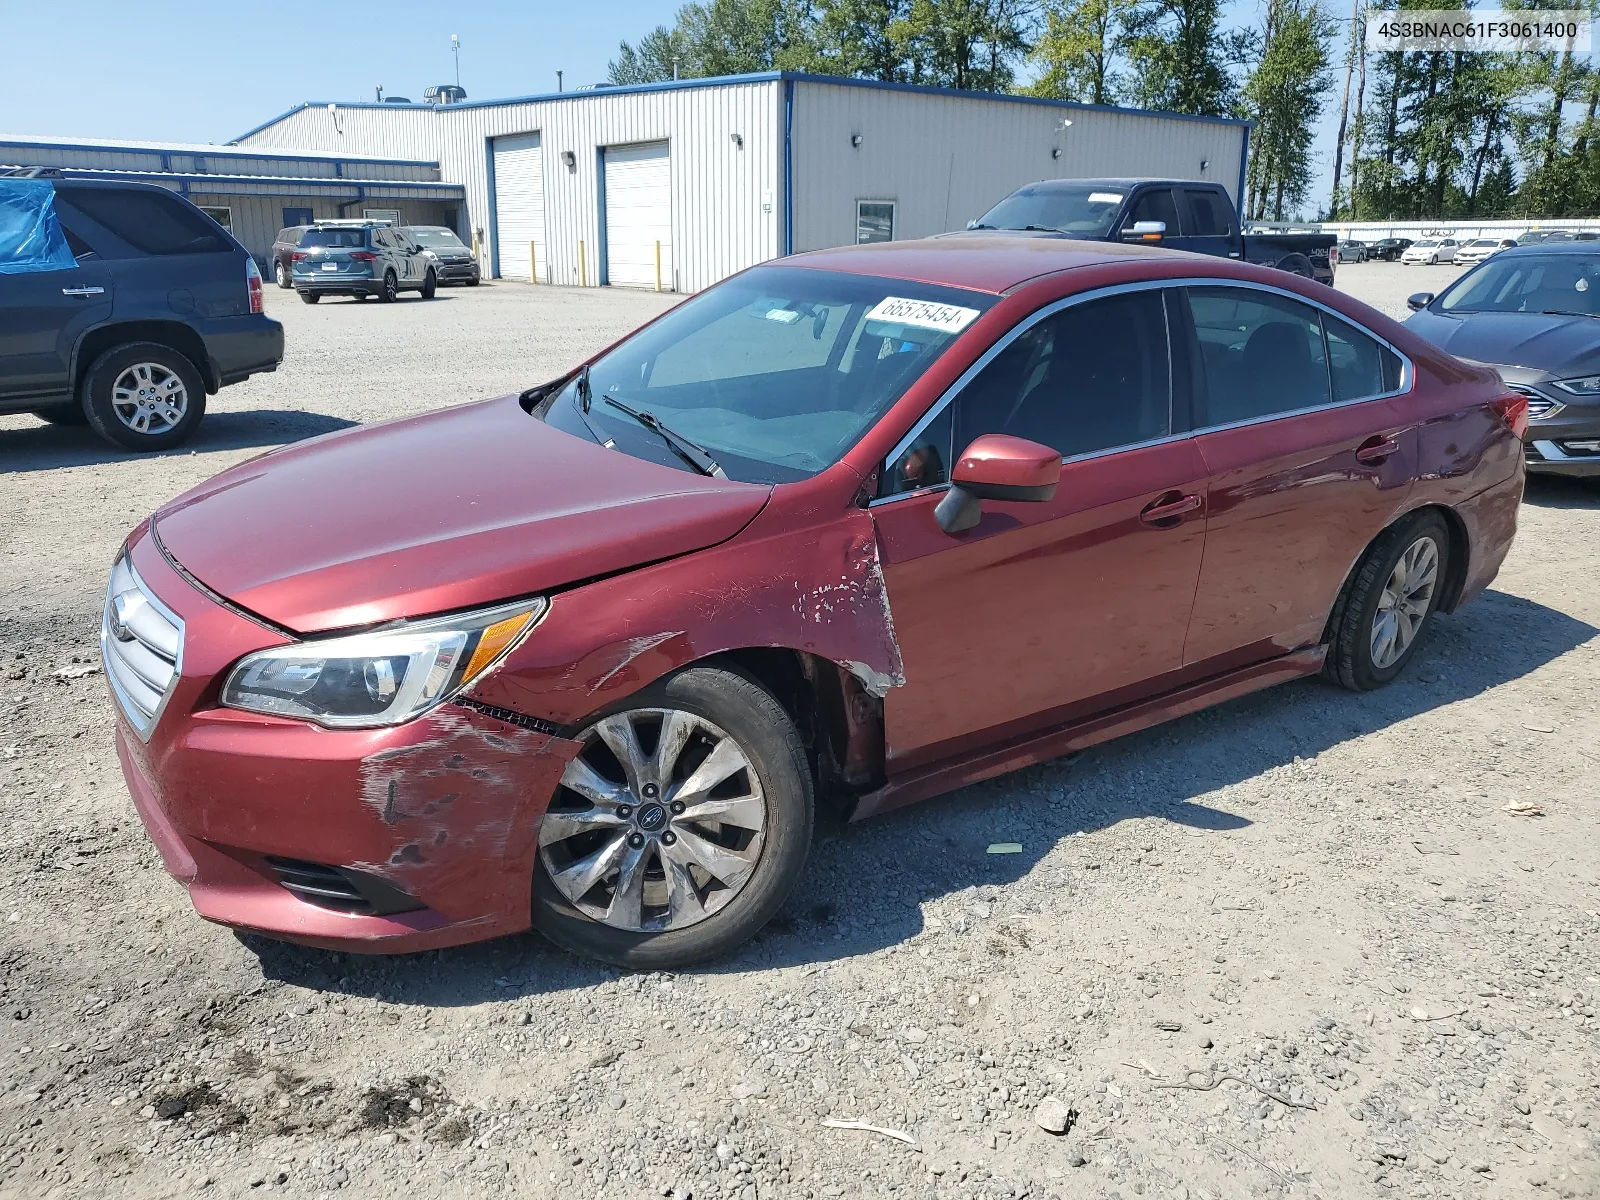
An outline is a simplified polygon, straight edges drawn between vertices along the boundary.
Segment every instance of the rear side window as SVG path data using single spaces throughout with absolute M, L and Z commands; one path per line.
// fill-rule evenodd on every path
M 1401 361 L 1396 354 L 1367 334 L 1346 322 L 1325 313 L 1321 317 L 1325 333 L 1334 401 L 1341 402 L 1374 397 L 1398 390 L 1401 372 Z
M 165 255 L 226 252 L 233 248 L 213 222 L 183 200 L 158 192 L 83 188 L 66 191 L 62 197 L 70 204 L 138 250 L 148 254 Z
M 276 240 L 280 243 L 292 246 L 298 245 L 305 230 L 295 227 L 290 227 L 280 230 Z
M 1166 224 L 1168 236 L 1176 236 L 1179 230 L 1179 222 L 1171 190 L 1166 188 L 1157 188 L 1142 193 L 1135 202 L 1125 224 L 1125 228 L 1131 228 L 1134 223 L 1148 221 L 1158 221 Z
M 1196 427 L 1203 428 L 1231 424 L 1329 404 L 1331 385 L 1318 309 L 1273 293 L 1237 287 L 1205 287 L 1186 289 L 1201 357 L 1196 399 Z
M 1232 227 L 1229 212 L 1220 195 L 1214 191 L 1197 189 L 1185 189 L 1187 216 L 1185 224 L 1185 233 L 1190 236 L 1224 236 L 1230 233 Z

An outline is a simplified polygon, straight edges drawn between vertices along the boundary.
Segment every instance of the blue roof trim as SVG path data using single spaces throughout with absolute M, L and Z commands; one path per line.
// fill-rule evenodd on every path
M 148 154 L 160 157 L 170 157 L 175 155 L 261 158 L 295 162 L 360 162 L 438 168 L 438 162 L 431 160 L 419 160 L 357 155 L 319 155 L 302 152 L 284 153 L 285 148 L 265 147 L 238 147 L 232 142 L 202 149 L 180 150 L 153 146 L 77 143 L 63 140 L 47 139 L 17 141 L 0 138 L 0 148 L 67 150 L 91 152 Z M 250 132 L 256 132 L 298 110 L 292 110 Z
M 358 191 L 362 188 L 390 189 L 409 188 L 452 193 L 459 198 L 464 198 L 464 184 L 434 181 L 382 180 L 295 176 L 230 176 L 121 169 L 60 168 L 62 177 L 89 180 L 128 180 L 178 183 L 188 188 L 205 191 L 205 185 L 251 185 L 292 186 L 305 189 L 331 189 L 342 192 Z
M 1153 117 L 1250 128 L 1254 122 L 1237 118 L 1101 105 L 1012 94 L 997 93 L 787 71 L 774 71 L 738 75 L 718 76 L 530 95 L 441 106 L 420 104 L 400 105 L 369 101 L 335 102 L 340 109 L 422 110 L 435 112 L 499 107 L 557 100 L 586 99 L 601 96 L 650 93 L 709 87 L 784 81 L 885 90 L 1114 114 Z M 228 145 L 234 145 L 307 108 L 326 108 L 329 102 L 304 102 L 235 138 Z

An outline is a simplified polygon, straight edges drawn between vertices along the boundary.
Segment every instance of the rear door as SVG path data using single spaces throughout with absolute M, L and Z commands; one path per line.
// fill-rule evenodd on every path
M 1152 695 L 1179 666 L 1204 543 L 1204 464 L 1192 439 L 1174 435 L 1165 296 L 1159 289 L 1139 289 L 1053 305 L 1026 320 L 977 363 L 945 407 L 935 409 L 884 464 L 885 495 L 872 505 L 907 686 L 890 690 L 884 712 L 891 775 L 991 742 L 1047 728 Z M 985 502 L 978 526 L 955 536 L 941 530 L 932 511 L 944 494 L 947 464 L 974 438 L 989 431 L 1017 435 L 1060 449 L 1065 461 L 1056 496 L 1045 503 Z
M 82 237 L 69 216 L 58 207 L 58 217 L 78 265 L 65 270 L 5 275 L 0 286 L 0 403 L 14 407 L 27 400 L 51 401 L 69 398 L 72 350 L 84 333 L 110 316 L 114 290 L 106 263 Z
M 1175 248 L 1220 257 L 1241 257 L 1234 213 L 1225 195 L 1218 187 L 1191 187 L 1176 188 L 1183 231 L 1181 238 L 1168 244 Z
M 1401 506 L 1414 479 L 1417 433 L 1395 397 L 1409 385 L 1409 369 L 1395 351 L 1338 316 L 1274 288 L 1233 284 L 1185 288 L 1191 352 L 1196 355 L 1194 404 L 1198 446 L 1209 473 L 1207 543 L 1184 655 L 1185 664 L 1209 663 L 1216 672 L 1318 643 L 1335 598 L 1355 561 Z

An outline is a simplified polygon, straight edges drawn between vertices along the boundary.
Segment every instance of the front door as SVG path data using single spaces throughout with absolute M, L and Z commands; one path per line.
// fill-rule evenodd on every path
M 1390 398 L 1402 387 L 1403 364 L 1397 353 L 1332 314 L 1273 290 L 1233 284 L 1185 289 L 1200 358 L 1195 372 L 1197 441 L 1210 473 L 1207 543 L 1185 657 L 1186 664 L 1210 663 L 1219 671 L 1319 642 L 1334 601 L 1351 567 L 1401 506 L 1413 479 L 1417 433 Z
M 1173 436 L 1173 386 L 1164 292 L 1148 288 L 1053 306 L 1025 322 L 981 359 L 957 394 L 890 458 L 873 512 L 907 685 L 890 690 L 884 707 L 890 774 L 1136 700 L 1161 688 L 1160 677 L 1179 668 L 1204 543 L 1204 466 L 1193 440 Z M 1066 460 L 1055 499 L 1041 503 L 985 501 L 979 526 L 958 535 L 944 534 L 933 517 L 952 454 L 989 431 L 1014 434 L 1060 449 Z

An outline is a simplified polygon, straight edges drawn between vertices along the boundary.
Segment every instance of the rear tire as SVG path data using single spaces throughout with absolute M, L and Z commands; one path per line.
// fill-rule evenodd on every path
M 379 302 L 390 303 L 397 299 L 398 291 L 397 276 L 390 270 L 384 276 L 381 289 L 378 294 Z
M 82 426 L 88 424 L 88 418 L 81 404 L 69 402 L 62 403 L 32 410 L 33 415 L 50 424 L 61 426 Z
M 83 383 L 83 407 L 89 424 L 104 440 L 134 451 L 147 452 L 169 449 L 186 442 L 205 414 L 206 394 L 200 374 L 188 358 L 170 346 L 146 341 L 117 346 L 100 355 L 88 370 Z M 137 428 L 142 421 L 147 429 Z
M 421 297 L 425 300 L 432 300 L 435 296 L 438 284 L 436 274 L 430 269 L 426 274 L 421 290 Z
M 291 274 L 280 259 L 275 266 L 275 277 L 278 288 L 285 290 L 292 290 L 293 286 Z
M 302 291 L 299 296 L 303 303 L 310 304 L 315 304 L 319 302 L 321 298 L 321 294 Z
M 1449 572 L 1450 534 L 1444 520 L 1437 512 L 1420 512 L 1401 519 L 1379 536 L 1366 551 L 1338 599 L 1329 620 L 1328 650 L 1323 676 L 1351 690 L 1366 691 L 1386 685 L 1400 674 L 1426 635 Z
M 662 774 L 676 779 L 659 792 L 606 781 L 631 808 L 634 825 L 655 841 L 653 849 L 640 834 L 642 887 L 658 890 L 639 915 L 667 889 L 667 914 L 652 916 L 656 932 L 621 918 L 614 924 L 583 912 L 551 875 L 551 862 L 563 873 L 598 851 L 577 839 L 621 837 L 629 828 L 626 820 L 576 834 L 547 815 L 542 825 L 533 888 L 533 924 L 553 942 L 577 954 L 639 970 L 674 969 L 730 953 L 761 929 L 785 901 L 804 869 L 814 822 L 814 785 L 804 748 L 789 715 L 767 691 L 743 675 L 723 669 L 695 666 L 654 684 L 603 714 L 580 736 L 587 748 L 574 765 L 589 765 L 591 753 L 616 776 L 623 775 L 594 726 L 622 714 L 638 715 L 647 741 L 653 716 L 665 728 L 663 712 L 715 730 L 745 764 L 700 796 L 723 794 L 726 784 L 740 797 L 759 792 L 760 840 L 754 847 L 754 866 L 722 896 L 707 883 L 705 896 L 681 907 L 673 899 L 666 876 L 673 829 L 684 829 L 676 852 L 723 869 L 728 862 L 691 833 L 713 832 L 718 839 L 750 827 L 751 816 L 742 809 L 732 824 L 695 825 L 694 808 L 711 801 L 691 799 L 687 816 L 646 812 L 670 804 L 685 782 L 671 773 L 690 773 L 711 760 L 705 756 L 692 769 L 700 731 L 679 745 Z M 580 811 L 597 800 L 562 787 L 552 801 L 551 814 Z M 621 874 L 609 870 L 580 901 L 593 911 L 607 889 L 618 890 Z M 662 745 L 657 739 L 648 757 L 651 764 Z

